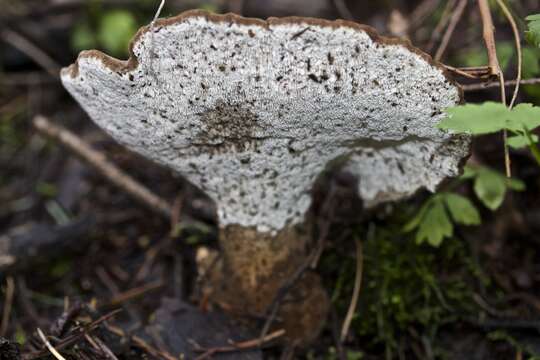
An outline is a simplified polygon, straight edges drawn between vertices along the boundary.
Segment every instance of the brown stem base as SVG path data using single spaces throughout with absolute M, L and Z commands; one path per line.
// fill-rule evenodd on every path
M 220 241 L 222 245 L 223 259 L 213 267 L 208 275 L 208 283 L 211 289 L 211 300 L 222 305 L 235 314 L 258 315 L 265 315 L 279 291 L 291 276 L 305 263 L 312 234 L 302 226 L 288 227 L 275 234 L 261 233 L 255 229 L 236 226 L 228 226 L 220 230 Z M 286 294 L 282 301 L 274 327 L 285 329 L 287 340 L 303 344 L 315 340 L 321 330 L 329 308 L 329 300 L 318 275 L 311 271 L 307 271 Z

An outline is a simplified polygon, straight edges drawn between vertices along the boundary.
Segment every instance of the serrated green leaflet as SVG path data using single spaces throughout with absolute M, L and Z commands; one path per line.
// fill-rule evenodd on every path
M 455 223 L 466 225 L 479 225 L 481 222 L 480 215 L 478 211 L 474 206 L 470 200 L 460 195 L 451 193 L 446 193 L 444 197 L 445 203 Z
M 526 18 L 526 19 L 529 23 L 528 24 L 528 30 L 526 33 L 527 41 L 534 46 L 539 47 L 540 47 L 540 14 L 534 14 L 536 15 L 531 15 Z
M 454 107 L 447 109 L 448 117 L 444 119 L 439 123 L 438 127 L 445 130 L 452 130 L 461 133 L 468 133 L 476 135 L 494 133 L 502 130 L 505 128 L 511 112 L 507 107 L 500 103 L 492 102 L 486 102 L 482 104 L 470 104 Z
M 505 177 L 498 173 L 487 169 L 483 169 L 479 171 L 474 183 L 474 189 L 475 193 L 482 203 L 488 208 L 492 210 L 498 209 L 501 205 L 505 196 L 507 188 L 507 183 Z
M 406 232 L 410 232 L 417 228 L 421 222 L 426 212 L 429 208 L 436 197 L 435 195 L 433 198 L 429 200 L 423 205 L 415 216 L 404 226 L 403 231 Z
M 536 107 L 531 104 L 523 103 L 516 106 L 512 111 L 510 120 L 508 124 L 508 129 L 515 131 L 523 131 L 525 127 L 527 129 L 532 130 L 540 126 L 540 107 Z
M 427 210 L 419 225 L 418 231 L 416 235 L 416 241 L 419 245 L 426 241 L 432 246 L 439 247 L 445 237 L 449 237 L 453 235 L 453 226 L 446 211 L 442 201 L 434 201 L 430 207 Z
M 530 146 L 529 138 L 525 135 L 517 135 L 508 138 L 508 145 L 511 147 L 515 149 L 519 149 L 524 148 Z M 538 136 L 536 135 L 532 135 L 532 138 L 535 143 L 539 142 L 538 141 Z
M 532 130 L 540 126 L 540 108 L 526 103 L 520 104 L 511 110 L 501 103 L 490 102 L 486 102 L 481 104 L 470 104 L 458 106 L 447 109 L 448 117 L 444 119 L 439 123 L 438 127 L 445 130 L 451 130 L 460 133 L 467 133 L 475 135 L 480 135 L 498 132 L 506 129 L 516 133 L 523 134 L 525 129 Z

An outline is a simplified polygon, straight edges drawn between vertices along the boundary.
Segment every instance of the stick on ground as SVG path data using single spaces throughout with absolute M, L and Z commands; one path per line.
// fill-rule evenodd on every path
M 346 340 L 358 303 L 361 287 L 362 282 L 363 264 L 363 254 L 362 243 L 360 239 L 356 239 L 356 273 L 353 294 L 342 328 L 340 336 L 340 340 L 342 344 Z
M 65 360 L 65 359 L 50 343 L 40 328 L 37 328 L 37 331 L 38 335 L 45 345 L 49 351 L 56 359 L 61 360 Z
M 42 116 L 35 116 L 33 123 L 34 127 L 42 134 L 58 142 L 77 156 L 92 166 L 97 170 L 109 181 L 132 196 L 136 200 L 151 209 L 169 218 L 172 212 L 171 205 L 166 201 L 153 193 L 143 185 L 125 173 L 113 164 L 107 160 L 103 154 L 93 149 L 83 140 L 68 130 L 58 125 L 52 123 L 46 118 Z
M 41 49 L 23 36 L 16 32 L 5 28 L 0 34 L 3 40 L 26 55 L 50 74 L 53 78 L 58 78 L 60 69 L 61 68 L 59 64 Z

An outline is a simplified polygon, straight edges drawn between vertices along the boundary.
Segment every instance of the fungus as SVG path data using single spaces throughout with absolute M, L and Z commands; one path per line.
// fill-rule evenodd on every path
M 217 204 L 223 261 L 214 279 L 212 299 L 225 304 L 234 312 L 263 313 L 286 280 L 306 258 L 311 242 L 311 225 L 307 213 L 311 203 L 310 189 L 323 170 L 348 171 L 358 178 L 358 192 L 366 208 L 405 198 L 423 187 L 433 191 L 445 179 L 457 175 L 469 149 L 469 138 L 446 133 L 434 127 L 444 116 L 445 109 L 462 101 L 460 87 L 448 78 L 443 67 L 405 41 L 380 37 L 369 27 L 350 22 L 293 17 L 264 20 L 242 18 L 235 15 L 216 15 L 201 11 L 190 11 L 141 29 L 131 43 L 129 61 L 120 61 L 96 51 L 82 52 L 76 63 L 62 71 L 62 80 L 66 88 L 100 127 L 125 146 L 180 173 L 210 196 Z M 316 275 L 307 273 L 293 290 L 295 297 L 283 307 L 281 317 L 290 337 L 306 340 L 317 335 L 329 301 Z

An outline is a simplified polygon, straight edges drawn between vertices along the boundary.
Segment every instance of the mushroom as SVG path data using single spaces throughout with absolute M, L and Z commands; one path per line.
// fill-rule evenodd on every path
M 369 27 L 351 22 L 292 17 L 263 20 L 243 18 L 233 14 L 217 15 L 201 11 L 190 11 L 142 28 L 131 43 L 129 61 L 119 61 L 97 51 L 82 51 L 76 63 L 63 70 L 61 75 L 64 86 L 99 126 L 125 146 L 180 173 L 210 196 L 217 205 L 222 260 L 211 278 L 214 292 L 211 298 L 235 312 L 264 313 L 279 289 L 303 262 L 311 246 L 312 220 L 306 215 L 311 204 L 310 191 L 318 176 L 326 169 L 349 172 L 358 178 L 358 192 L 367 209 L 412 195 L 422 187 L 432 191 L 445 179 L 458 175 L 461 165 L 469 150 L 469 137 L 446 133 L 434 127 L 444 116 L 445 108 L 458 104 L 462 97 L 461 88 L 447 76 L 444 67 L 406 41 L 382 37 Z M 293 300 L 286 302 L 280 316 L 290 337 L 307 341 L 314 338 L 321 328 L 329 302 L 317 275 L 308 272 L 293 290 Z

